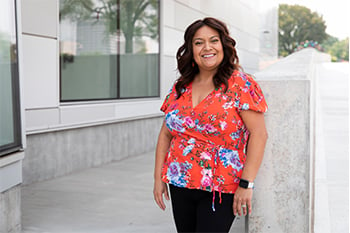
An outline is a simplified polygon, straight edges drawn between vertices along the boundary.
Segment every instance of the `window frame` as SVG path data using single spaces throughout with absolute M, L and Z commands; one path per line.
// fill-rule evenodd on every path
M 11 74 L 12 94 L 13 128 L 14 138 L 13 142 L 4 145 L 0 145 L 0 158 L 14 152 L 20 151 L 23 147 L 22 143 L 22 134 L 21 129 L 22 131 L 21 119 L 20 90 L 19 67 L 18 43 L 19 39 L 18 30 L 18 25 L 17 14 L 18 16 L 17 7 L 17 0 L 13 0 L 13 7 L 14 11 L 11 14 L 14 20 L 15 30 L 14 29 L 16 41 L 15 45 L 15 62 L 13 65 L 11 62 Z

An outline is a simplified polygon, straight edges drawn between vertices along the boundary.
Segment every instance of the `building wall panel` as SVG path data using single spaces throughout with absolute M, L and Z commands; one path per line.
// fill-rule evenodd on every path
M 51 37 L 56 38 L 58 29 L 58 4 L 57 0 L 26 0 L 22 2 L 22 29 L 24 33 L 33 34 L 42 36 L 47 37 Z
M 37 108 L 48 108 L 57 107 L 59 103 L 59 94 L 58 90 L 59 78 L 58 70 L 57 41 L 58 40 L 28 35 L 23 35 L 22 39 L 23 45 L 23 74 L 25 75 L 24 86 L 24 104 L 26 109 Z

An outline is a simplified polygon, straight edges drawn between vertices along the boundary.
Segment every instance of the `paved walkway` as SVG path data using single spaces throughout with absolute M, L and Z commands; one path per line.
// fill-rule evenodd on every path
M 29 185 L 22 188 L 22 211 L 23 215 L 22 219 L 23 233 L 86 233 L 147 232 L 151 233 L 175 232 L 170 210 L 169 205 L 166 211 L 164 212 L 157 208 L 153 200 L 152 190 L 153 188 L 153 153 L 149 153 L 99 167 L 89 169 L 52 180 Z
M 317 70 L 319 77 L 317 81 L 317 92 L 318 100 L 316 106 L 316 155 L 315 190 L 316 194 L 315 199 L 315 233 L 349 233 L 349 63 L 326 63 L 319 66 Z
M 37 183 L 22 187 L 22 223 L 23 233 L 169 233 L 176 232 L 171 213 L 170 203 L 167 203 L 167 208 L 165 212 L 159 209 L 153 200 L 153 176 L 154 152 L 98 167 L 89 169 L 66 176 L 43 182 Z M 235 222 L 232 232 L 243 233 L 244 219 Z

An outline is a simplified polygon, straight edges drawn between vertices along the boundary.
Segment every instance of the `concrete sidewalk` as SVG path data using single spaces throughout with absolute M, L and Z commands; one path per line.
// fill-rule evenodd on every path
M 92 232 L 105 233 L 128 232 L 157 232 L 161 233 L 166 232 L 176 232 L 172 219 L 169 202 L 165 212 L 158 209 L 153 200 L 153 153 L 148 153 L 143 155 L 127 159 L 99 167 L 86 170 L 52 180 L 29 185 L 22 188 L 22 210 L 23 216 L 22 221 L 23 229 L 23 233 L 88 233 Z
M 167 203 L 167 208 L 164 212 L 157 207 L 153 199 L 153 178 L 154 152 L 134 157 L 99 167 L 89 169 L 66 176 L 43 182 L 37 183 L 22 187 L 22 223 L 23 233 L 138 233 L 167 233 L 176 232 L 172 217 L 170 202 Z M 232 232 L 244 233 L 244 218 L 236 220 Z

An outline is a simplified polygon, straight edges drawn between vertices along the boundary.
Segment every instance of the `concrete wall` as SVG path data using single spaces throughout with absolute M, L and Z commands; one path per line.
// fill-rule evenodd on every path
M 19 185 L 16 186 L 4 192 L 0 193 L 0 232 L 3 233 L 20 233 L 21 231 L 21 189 Z
M 90 127 L 79 128 L 40 134 L 30 135 L 27 138 L 27 144 L 26 155 L 23 161 L 23 184 L 27 184 L 52 178 L 90 167 L 98 166 L 102 164 L 151 151 L 155 148 L 157 138 L 162 122 L 162 118 L 150 118 L 116 123 Z
M 307 232 L 313 232 L 313 228 L 314 162 L 314 110 L 314 78 L 314 65 L 320 62 L 330 61 L 330 56 L 320 53 L 313 49 L 305 49 L 283 59 L 267 69 L 255 74 L 265 94 L 269 108 L 266 117 L 266 121 L 269 137 L 263 162 L 257 177 L 253 200 L 253 214 L 249 217 L 248 226 L 250 233 L 257 233 L 274 232 L 285 233 L 296 232 L 300 233 Z

